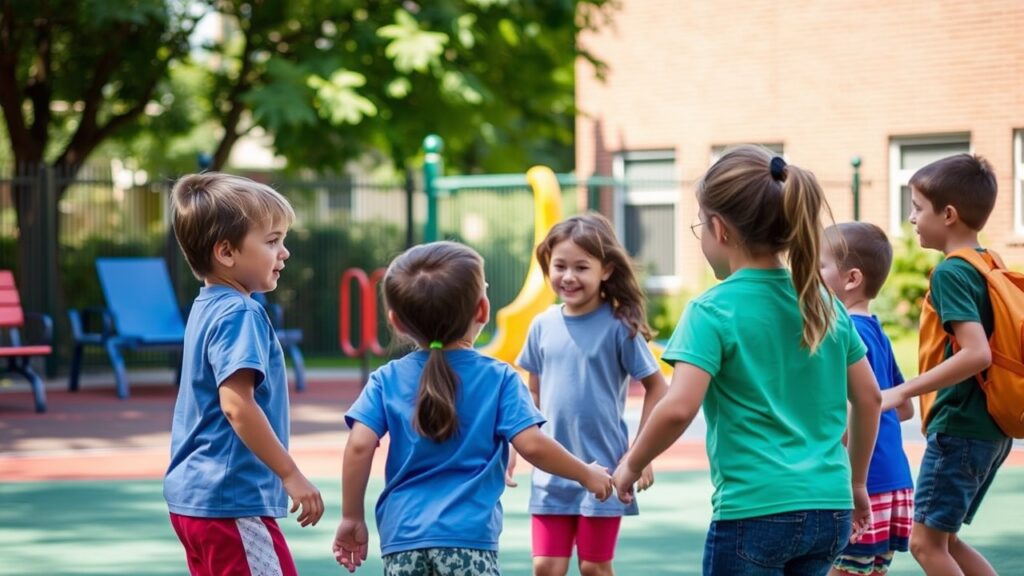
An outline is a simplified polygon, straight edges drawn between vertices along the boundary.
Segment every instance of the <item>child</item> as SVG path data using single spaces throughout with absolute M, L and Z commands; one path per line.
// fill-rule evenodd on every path
M 992 364 L 989 343 L 993 327 L 992 307 L 984 277 L 970 264 L 959 258 L 949 258 L 937 265 L 929 280 L 930 301 L 945 331 L 954 338 L 959 348 L 954 354 L 951 344 L 945 345 L 944 358 L 937 366 L 924 366 L 919 376 L 898 387 L 883 391 L 883 411 L 926 392 L 939 391 L 935 402 L 928 414 L 921 414 L 927 425 L 927 445 L 918 477 L 910 547 L 913 555 L 927 574 L 965 574 L 978 575 L 997 574 L 984 557 L 957 536 L 962 524 L 970 524 L 996 473 L 1011 449 L 1011 441 L 990 417 L 986 405 L 986 395 L 974 378 Z M 984 253 L 977 239 L 994 206 L 997 192 L 996 179 L 987 161 L 969 154 L 960 154 L 935 161 L 916 172 L 910 181 L 912 210 L 909 218 L 922 247 L 949 253 L 966 247 Z
M 884 390 L 903 383 L 903 377 L 896 363 L 891 344 L 876 317 L 870 314 L 869 304 L 878 294 L 888 275 L 892 260 L 892 248 L 885 234 L 877 225 L 861 222 L 848 222 L 829 227 L 825 232 L 826 243 L 821 254 L 821 271 L 824 282 L 845 306 L 857 331 L 867 348 L 867 357 L 880 388 Z M 872 519 L 870 528 L 858 541 L 850 544 L 834 562 L 830 575 L 886 574 L 896 551 L 907 552 L 913 511 L 913 484 L 909 464 L 903 449 L 900 421 L 910 420 L 914 412 L 913 404 L 907 399 L 896 409 L 881 413 L 877 438 L 868 473 L 867 489 L 871 500 Z
M 640 380 L 646 391 L 639 425 L 642 429 L 654 404 L 663 396 L 667 386 L 646 341 L 654 335 L 647 323 L 643 295 L 628 256 L 607 219 L 596 213 L 567 219 L 553 227 L 536 250 L 537 261 L 562 302 L 534 319 L 517 363 L 529 373 L 529 387 L 535 403 L 548 418 L 544 431 L 578 457 L 613 469 L 628 448 L 627 427 L 623 417 L 630 378 Z M 566 575 L 575 540 L 581 575 L 610 574 L 622 515 L 637 515 L 637 503 L 599 502 L 571 483 L 542 471 L 534 471 L 529 510 L 532 515 L 532 538 L 535 575 Z M 643 490 L 653 483 L 653 471 L 646 466 L 640 486 Z
M 182 375 L 173 417 L 171 462 L 165 477 L 164 490 L 173 526 L 186 551 L 189 570 L 193 575 L 265 573 L 293 575 L 297 572 L 289 549 L 274 518 L 288 516 L 288 496 L 292 499 L 291 513 L 302 508 L 297 520 L 303 526 L 317 524 L 324 510 L 320 493 L 299 470 L 287 451 L 289 430 L 288 390 L 283 354 L 266 311 L 249 295 L 274 290 L 289 253 L 283 242 L 295 215 L 287 200 L 271 188 L 242 177 L 210 172 L 185 176 L 177 182 L 171 194 L 173 225 L 177 240 L 195 276 L 205 283 L 190 311 L 185 334 Z
M 335 560 L 352 572 L 366 559 L 368 538 L 362 505 L 375 448 L 386 433 L 390 436 L 384 488 L 375 510 L 386 574 L 498 575 L 497 546 L 502 524 L 501 496 L 509 442 L 534 466 L 576 480 L 602 501 L 611 494 L 610 475 L 600 466 L 583 464 L 538 430 L 544 418 L 536 411 L 518 374 L 508 364 L 480 355 L 472 345 L 490 315 L 481 257 L 468 247 L 450 242 L 438 242 L 411 248 L 394 260 L 385 272 L 382 289 L 390 323 L 397 333 L 410 339 L 421 349 L 376 370 L 345 418 L 351 429 L 345 452 L 342 483 L 342 518 L 333 545 Z
M 614 474 L 619 499 L 631 501 L 633 485 L 653 458 L 673 444 L 692 421 L 702 404 L 707 423 L 707 449 L 715 492 L 712 497 L 713 519 L 707 536 L 703 563 L 705 575 L 772 574 L 824 575 L 851 535 L 851 524 L 860 532 L 870 520 L 870 504 L 865 484 L 879 419 L 879 390 L 865 356 L 866 350 L 841 305 L 828 295 L 819 271 L 820 211 L 828 205 L 814 176 L 759 147 L 743 146 L 730 151 L 714 164 L 696 187 L 700 220 L 691 227 L 699 235 L 702 250 L 720 283 L 689 303 L 661 358 L 674 363 L 672 385 Z M 849 456 L 840 441 L 847 427 L 847 398 L 851 404 Z M 787 253 L 791 271 L 783 266 L 782 254 Z

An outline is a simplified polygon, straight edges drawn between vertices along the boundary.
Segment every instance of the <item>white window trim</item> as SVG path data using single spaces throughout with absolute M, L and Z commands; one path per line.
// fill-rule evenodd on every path
M 613 206 L 613 216 L 616 232 L 620 239 L 625 239 L 624 216 L 626 204 L 637 205 L 658 205 L 671 204 L 673 208 L 673 220 L 676 224 L 674 231 L 673 241 L 677 260 L 674 264 L 678 274 L 649 276 L 645 279 L 644 288 L 657 292 L 671 292 L 682 288 L 682 279 L 678 272 L 678 252 L 680 245 L 679 207 L 680 195 L 679 190 L 652 191 L 648 190 L 640 191 L 624 190 L 620 187 L 615 190 Z M 678 161 L 675 150 L 666 149 L 662 150 L 634 151 L 623 151 L 614 155 L 613 164 L 613 177 L 618 181 L 624 181 L 626 161 L 661 160 L 672 160 L 678 168 Z
M 890 213 L 889 231 L 892 236 L 899 237 L 903 236 L 901 209 L 900 203 L 901 197 L 901 187 L 908 184 L 916 169 L 900 169 L 900 151 L 902 146 L 909 145 L 947 144 L 968 142 L 968 152 L 973 153 L 973 144 L 969 133 L 956 133 L 954 134 L 919 137 L 895 137 L 890 139 L 889 154 L 889 185 Z
M 1024 129 L 1018 129 L 1014 131 L 1013 152 L 1014 206 L 1014 231 L 1016 235 L 1024 235 L 1024 223 L 1021 222 L 1024 217 L 1024 185 Z

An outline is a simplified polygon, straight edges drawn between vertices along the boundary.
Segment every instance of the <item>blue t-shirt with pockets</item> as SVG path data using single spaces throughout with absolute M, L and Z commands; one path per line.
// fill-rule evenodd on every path
M 615 316 L 610 304 L 604 303 L 594 311 L 580 316 L 566 316 L 561 306 L 553 306 L 535 318 L 529 329 L 527 341 L 516 363 L 540 379 L 540 408 L 548 420 L 542 429 L 570 452 L 585 462 L 595 462 L 612 471 L 628 448 L 628 433 L 624 412 L 630 378 L 640 380 L 658 371 L 658 365 L 642 335 L 638 333 L 631 337 L 627 326 Z M 546 515 L 619 516 L 638 514 L 636 500 L 627 505 L 612 497 L 602 503 L 576 482 L 534 469 L 529 510 L 531 514 Z
M 251 298 L 227 286 L 216 285 L 202 288 L 191 309 L 185 331 L 181 380 L 173 415 L 170 464 L 164 479 L 164 495 L 171 513 L 205 518 L 233 518 L 259 516 L 284 517 L 288 514 L 287 496 L 280 479 L 246 447 L 229 423 L 220 406 L 219 387 L 230 376 L 242 368 L 256 371 L 255 401 L 266 416 L 277 438 L 287 450 L 290 423 L 287 381 L 283 353 L 267 313 Z
M 913 484 L 909 463 L 903 448 L 901 427 L 896 408 L 881 414 L 877 438 L 869 468 L 867 488 L 870 495 L 912 488 Z M 851 313 L 850 317 L 867 350 L 867 358 L 881 390 L 885 390 L 903 383 L 904 379 L 895 359 L 890 341 L 884 332 L 877 317 Z
M 358 422 L 368 426 L 378 437 L 389 436 L 384 489 L 376 505 L 376 517 L 383 555 L 424 548 L 463 548 L 497 551 L 503 513 L 500 501 L 509 454 L 508 442 L 528 427 L 543 424 L 543 416 L 534 408 L 528 390 L 515 370 L 507 364 L 468 349 L 444 351 L 445 357 L 458 378 L 456 400 L 459 428 L 455 437 L 440 444 L 422 436 L 413 428 L 413 419 L 422 371 L 429 356 L 427 351 L 417 351 L 390 362 L 372 373 L 365 387 L 345 416 L 349 428 Z

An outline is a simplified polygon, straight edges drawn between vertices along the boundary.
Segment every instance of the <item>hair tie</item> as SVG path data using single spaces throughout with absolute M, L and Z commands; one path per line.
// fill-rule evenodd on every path
M 440 341 L 435 340 L 435 341 L 430 342 L 429 347 L 432 350 L 439 350 L 443 349 L 444 346 L 442 342 Z
M 781 156 L 773 156 L 770 162 L 770 173 L 772 178 L 777 181 L 782 182 L 786 181 L 786 170 L 787 164 Z

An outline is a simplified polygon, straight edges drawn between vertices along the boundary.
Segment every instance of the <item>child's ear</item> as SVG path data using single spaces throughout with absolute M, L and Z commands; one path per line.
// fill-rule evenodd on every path
M 216 243 L 213 248 L 213 259 L 222 266 L 228 268 L 233 267 L 235 262 L 235 250 L 229 241 L 225 239 Z
M 601 281 L 603 282 L 608 280 L 614 271 L 615 268 L 613 263 L 610 263 L 603 265 L 602 270 Z
M 397 333 L 408 336 L 407 330 L 404 327 L 393 310 L 387 310 L 387 319 L 389 323 Z
M 955 224 L 959 219 L 959 215 L 957 209 L 951 205 L 947 205 L 943 210 L 943 215 L 944 225 L 949 226 Z
M 853 291 L 859 288 L 863 285 L 864 279 L 862 271 L 857 268 L 852 268 L 845 272 L 845 280 L 846 282 L 844 287 L 847 292 Z
M 475 323 L 485 324 L 489 321 L 490 305 L 489 299 L 485 296 L 482 296 L 478 302 L 476 314 L 474 318 Z

